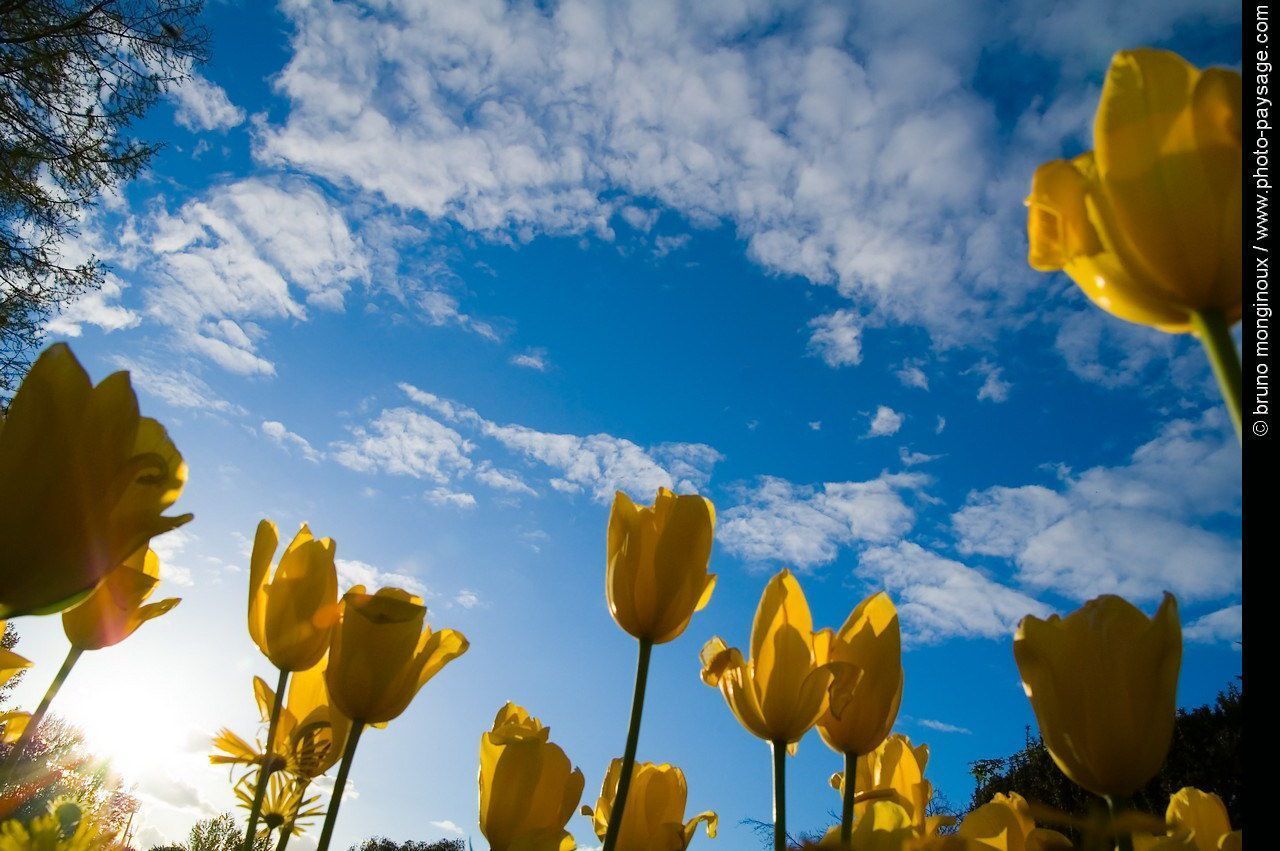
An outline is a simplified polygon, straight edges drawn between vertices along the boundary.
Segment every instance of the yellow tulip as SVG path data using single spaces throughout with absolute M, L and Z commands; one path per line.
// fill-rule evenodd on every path
M 465 653 L 469 645 L 462 633 L 448 629 L 433 632 L 425 623 L 427 611 L 421 598 L 397 588 L 385 588 L 369 595 L 362 586 L 355 586 L 343 596 L 341 621 L 334 633 L 326 676 L 331 701 L 344 715 L 362 724 L 381 724 L 398 717 L 408 706 L 421 687 L 451 661 Z
M 481 736 L 479 779 L 479 826 L 493 851 L 570 851 L 577 846 L 564 828 L 579 803 L 584 786 L 584 777 L 581 771 L 573 767 L 562 749 L 549 740 L 550 729 L 522 708 L 508 702 L 496 715 L 492 730 Z
M 695 612 L 700 610 L 709 602 L 717 577 L 707 572 L 716 519 L 712 502 L 698 495 L 677 495 L 661 487 L 652 506 L 637 507 L 625 493 L 616 493 L 608 526 L 606 590 L 609 608 L 617 624 L 639 640 L 660 644 L 673 640 L 685 630 Z
M 841 843 L 839 826 L 831 827 L 817 847 L 823 851 L 900 851 L 905 848 L 912 847 L 911 843 L 916 834 L 910 813 L 896 802 L 885 800 L 880 800 L 869 803 L 864 813 L 854 822 L 850 843 Z
M 1108 595 L 1096 598 L 1065 618 L 1054 615 L 1044 621 L 1029 615 L 1019 624 L 1014 641 L 1014 655 L 1047 748 L 1061 770 L 1077 784 L 1103 797 L 1127 797 L 1139 789 L 1159 771 L 1170 746 L 1176 710 L 1176 692 L 1183 641 L 1176 601 L 1167 593 L 1154 618 L 1149 618 L 1123 598 Z
M 979 849 L 995 848 L 1001 851 L 1053 851 L 1072 848 L 1070 840 L 1062 834 L 1052 830 L 1037 827 L 1025 799 L 1016 793 L 1008 795 L 998 794 L 989 802 L 975 809 L 964 818 L 957 831 L 958 835 L 973 841 Z
M 617 841 L 616 851 L 684 851 L 692 841 L 699 823 L 705 822 L 707 835 L 714 839 L 718 826 L 718 816 L 709 810 L 685 822 L 684 817 L 687 799 L 687 784 L 683 771 L 669 764 L 635 763 L 627 806 Z M 622 760 L 614 759 L 608 769 L 596 807 L 583 806 L 582 814 L 591 818 L 596 836 L 602 840 L 606 837 L 622 768 Z
M 926 815 L 926 808 L 932 797 L 932 784 L 923 776 L 930 756 L 927 744 L 913 745 L 907 736 L 893 733 L 872 751 L 859 757 L 856 764 L 855 787 L 858 793 L 854 810 L 855 822 L 862 817 L 877 800 L 889 800 L 901 807 L 907 813 L 919 833 L 934 834 L 939 827 L 951 821 L 945 817 L 931 817 Z M 842 771 L 831 776 L 830 783 L 843 797 L 845 776 Z
M 810 610 L 799 583 L 789 571 L 783 570 L 767 583 L 756 613 L 752 629 L 750 661 L 745 661 L 739 649 L 727 647 L 719 637 L 712 638 L 701 651 L 703 682 L 720 690 L 737 719 L 750 732 L 767 741 L 793 747 L 829 708 L 839 715 L 847 705 L 860 672 L 851 664 L 831 661 L 831 645 L 837 640 L 831 630 L 814 631 Z
M 162 515 L 178 498 L 187 480 L 187 467 L 160 423 L 140 415 L 127 371 L 112 374 L 95 387 L 66 344 L 54 344 L 37 359 L 13 399 L 7 419 L 0 420 L 0 544 L 0 617 L 57 612 L 75 603 L 96 586 L 103 576 L 156 536 L 190 521 L 191 515 L 172 517 Z
M 1065 270 L 1097 305 L 1123 319 L 1175 332 L 1192 331 L 1192 313 L 1216 309 L 1234 323 L 1241 312 L 1241 76 L 1225 69 L 1199 70 L 1174 53 L 1144 48 L 1115 54 L 1107 75 L 1095 121 L 1095 152 L 1073 160 L 1048 162 L 1036 172 L 1029 202 L 1030 265 L 1041 271 Z
M 848 702 L 838 716 L 829 709 L 818 723 L 819 733 L 828 746 L 839 753 L 861 755 L 870 753 L 884 741 L 896 720 L 901 699 L 904 677 L 901 661 L 901 642 L 897 610 L 887 594 L 880 592 L 865 599 L 855 608 L 837 634 L 839 641 L 832 643 L 831 660 L 850 664 L 862 672 L 853 689 Z
M 0 712 L 0 725 L 3 725 L 3 729 L 0 733 L 0 742 L 9 745 L 16 743 L 23 735 L 27 729 L 31 718 L 31 713 L 23 711 L 15 711 Z
M 1183 839 L 1198 851 L 1218 851 L 1224 846 L 1238 841 L 1238 832 L 1233 833 L 1225 805 L 1218 796 L 1192 787 L 1184 787 L 1171 797 L 1166 812 L 1166 822 L 1169 835 Z
M 80 603 L 62 613 L 64 631 L 72 646 L 81 650 L 96 650 L 115 645 L 131 635 L 145 622 L 165 614 L 181 601 L 176 597 L 144 605 L 159 582 L 160 560 L 153 550 L 147 548 L 138 551 L 106 575 L 97 587 Z
M 301 671 L 314 667 L 328 651 L 332 630 L 338 619 L 337 584 L 335 561 L 336 546 L 330 538 L 314 539 L 308 526 L 304 523 L 281 557 L 274 575 L 270 575 L 271 562 L 279 542 L 277 528 L 270 520 L 263 520 L 258 524 L 250 560 L 250 588 L 248 608 L 248 624 L 251 637 L 272 663 L 282 671 Z

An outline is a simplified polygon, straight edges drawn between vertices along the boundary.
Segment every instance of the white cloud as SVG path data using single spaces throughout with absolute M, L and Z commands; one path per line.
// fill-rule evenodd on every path
M 299 453 L 306 460 L 312 463 L 318 463 L 323 456 L 311 443 L 301 436 L 290 431 L 279 421 L 263 421 L 260 427 L 262 433 L 286 451 Z
M 113 274 L 107 272 L 100 287 L 85 293 L 66 306 L 46 323 L 46 330 L 51 334 L 69 337 L 80 337 L 84 325 L 93 325 L 108 333 L 134 327 L 140 323 L 140 317 L 136 312 L 117 303 L 127 286 Z
M 1171 379 L 1176 386 L 1187 387 L 1208 379 L 1202 355 L 1194 341 L 1180 335 L 1170 335 L 1155 329 L 1119 320 L 1087 304 L 1081 304 L 1078 309 L 1061 311 L 1054 343 L 1070 370 L 1084 381 L 1108 388 L 1154 386 Z
M 433 418 L 408 408 L 384 409 L 369 425 L 351 427 L 352 440 L 335 442 L 332 446 L 332 457 L 348 468 L 362 472 L 381 472 L 429 479 L 444 485 L 458 472 L 469 470 L 472 464 L 469 454 L 474 446 L 456 431 Z
M 1154 439 L 1138 448 L 1124 466 L 1090 468 L 1078 474 L 1066 470 L 1058 486 L 993 487 L 972 494 L 952 519 L 961 552 L 1012 558 L 1018 566 L 1017 579 L 1029 587 L 1057 591 L 1076 600 L 1104 593 L 1115 593 L 1140 600 L 1154 600 L 1167 589 L 1185 600 L 1213 599 L 1234 592 L 1240 585 L 1240 541 L 1204 526 L 1204 521 L 1239 511 L 1239 448 L 1216 410 L 1197 420 L 1177 420 L 1165 425 Z
M 1183 635 L 1186 640 L 1201 643 L 1213 643 L 1222 642 L 1239 643 L 1242 638 L 1242 605 L 1234 604 L 1202 616 L 1183 627 Z
M 862 357 L 862 319 L 855 311 L 842 309 L 812 319 L 808 324 L 812 331 L 809 342 L 810 352 L 821 357 L 827 365 L 834 368 L 860 364 Z
M 694 443 L 665 443 L 646 449 L 627 439 L 602 433 L 583 436 L 545 432 L 522 425 L 512 424 L 503 425 L 486 419 L 473 409 L 402 383 L 401 388 L 414 402 L 427 408 L 445 420 L 498 443 L 508 450 L 552 469 L 556 473 L 548 482 L 555 489 L 564 492 L 588 491 L 596 501 L 609 502 L 616 490 L 623 490 L 637 497 L 647 497 L 663 486 L 687 492 L 699 490 L 709 481 L 711 469 L 722 457 L 713 447 Z
M 896 371 L 895 375 L 904 386 L 913 387 L 924 390 L 929 390 L 929 378 L 918 363 L 908 362 Z
M 543 349 L 530 349 L 528 351 L 514 355 L 509 361 L 514 365 L 538 371 L 546 371 L 548 364 L 546 358 L 546 351 Z
M 493 489 L 518 494 L 536 496 L 537 492 L 515 473 L 507 470 L 502 470 L 495 467 L 489 462 L 485 461 L 478 466 L 474 475 L 477 480 Z
M 984 359 L 965 373 L 976 373 L 984 378 L 983 383 L 978 390 L 977 399 L 999 403 L 1007 401 L 1013 385 L 1003 378 L 1003 369 Z
M 463 588 L 453 597 L 453 602 L 457 605 L 465 609 L 472 609 L 482 605 L 482 601 L 480 595 L 475 590 Z
M 168 368 L 122 356 L 112 357 L 112 363 L 119 368 L 129 371 L 133 385 L 139 390 L 175 407 L 241 416 L 247 413 L 244 408 L 222 398 L 204 381 L 189 370 L 180 367 Z
M 476 334 L 492 342 L 497 342 L 502 338 L 492 324 L 474 317 L 462 311 L 458 299 L 445 291 L 437 289 L 430 289 L 418 294 L 418 305 L 422 310 L 424 317 L 429 324 L 439 327 L 453 325 Z
M 918 719 L 917 723 L 921 726 L 938 732 L 965 735 L 971 735 L 972 731 L 964 727 L 937 720 L 924 718 L 925 719 Z
M 459 836 L 465 836 L 465 830 L 451 820 L 442 820 L 438 821 L 431 821 L 430 824 L 447 833 Z
M 162 579 L 184 587 L 192 587 L 195 583 L 194 571 L 183 563 L 183 553 L 198 539 L 196 535 L 185 529 L 176 529 L 151 539 L 149 546 L 156 554 L 160 561 L 160 575 Z
M 162 210 L 147 219 L 143 238 L 151 254 L 141 269 L 153 282 L 145 293 L 149 317 L 173 329 L 175 344 L 205 356 L 227 370 L 242 374 L 274 375 L 274 365 L 257 352 L 266 332 L 256 323 L 273 319 L 306 320 L 308 309 L 343 310 L 345 295 L 354 282 L 368 282 L 370 257 L 343 217 L 313 185 L 300 179 L 277 181 L 254 178 L 217 186 L 171 213 Z
M 904 467 L 909 467 L 931 462 L 942 457 L 941 455 L 933 455 L 917 451 L 910 450 L 907 446 L 899 447 L 899 458 Z
M 471 493 L 451 490 L 445 487 L 435 487 L 424 494 L 425 499 L 433 505 L 467 509 L 474 508 L 476 504 L 476 499 Z
M 976 569 L 923 548 L 915 543 L 901 541 L 893 545 L 871 547 L 860 554 L 856 573 L 871 584 L 884 587 L 894 597 L 909 639 L 930 644 L 951 637 L 1008 638 L 1021 618 L 1028 614 L 1044 617 L 1051 613 L 1045 605 L 1021 592 L 1003 585 Z
M 873 437 L 893 435 L 899 431 L 905 419 L 905 415 L 885 405 L 880 405 L 870 420 L 867 436 Z
M 432 591 L 419 579 L 404 573 L 382 570 L 364 561 L 338 558 L 335 562 L 338 575 L 340 592 L 344 592 L 353 586 L 358 585 L 364 586 L 370 594 L 383 587 L 397 587 L 424 598 L 432 596 Z
M 904 498 L 904 492 L 916 491 L 928 484 L 928 478 L 919 474 L 885 474 L 874 480 L 862 482 L 829 482 L 815 487 L 801 486 L 776 477 L 762 477 L 753 487 L 741 493 L 741 503 L 721 513 L 716 536 L 727 551 L 750 562 L 778 562 L 804 571 L 834 561 L 841 548 L 858 543 L 878 543 L 891 541 L 906 533 L 914 523 L 915 513 Z
M 225 131 L 242 123 L 246 117 L 244 111 L 231 102 L 224 89 L 204 77 L 192 69 L 188 78 L 168 92 L 168 97 L 174 102 L 176 123 L 192 131 L 211 130 Z

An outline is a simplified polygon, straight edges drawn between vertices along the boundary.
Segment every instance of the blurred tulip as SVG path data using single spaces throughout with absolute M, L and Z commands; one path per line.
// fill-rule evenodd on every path
M 341 622 L 334 634 L 326 677 L 331 701 L 344 715 L 361 724 L 381 724 L 398 717 L 408 706 L 421 687 L 448 663 L 465 653 L 469 645 L 462 633 L 449 629 L 434 631 L 425 623 L 427 611 L 421 598 L 399 589 L 385 588 L 369 595 L 362 586 L 354 586 L 343 598 Z
M 1015 792 L 1008 795 L 998 794 L 989 802 L 971 811 L 961 822 L 957 832 L 959 836 L 972 840 L 980 849 L 995 848 L 1001 851 L 1070 851 L 1072 844 L 1066 836 L 1053 830 L 1037 827 L 1025 799 Z
M 904 808 L 892 801 L 880 800 L 868 804 L 867 810 L 855 821 L 851 838 L 847 842 L 841 840 L 839 826 L 830 828 L 817 847 L 823 851 L 892 851 L 903 851 L 916 835 L 911 816 Z
M 686 629 L 694 613 L 708 604 L 717 578 L 707 571 L 716 521 L 713 503 L 699 495 L 677 495 L 661 487 L 652 506 L 637 507 L 625 493 L 616 492 L 608 527 L 606 591 L 610 611 L 618 625 L 638 639 L 658 644 L 672 641 Z
M 1054 160 L 1036 170 L 1028 203 L 1029 263 L 1039 271 L 1065 270 L 1096 305 L 1121 318 L 1170 332 L 1195 332 L 1209 348 L 1216 371 L 1229 355 L 1238 383 L 1239 361 L 1227 329 L 1240 318 L 1242 305 L 1241 228 L 1242 138 L 1242 85 L 1239 73 L 1217 68 L 1201 71 L 1169 51 L 1143 49 L 1117 52 L 1108 71 L 1094 124 L 1095 151 L 1070 160 Z
M 66 344 L 54 344 L 37 359 L 12 401 L 7 419 L 0 420 L 0 530 L 0 617 L 57 612 L 75 603 L 96 586 L 103 576 L 156 536 L 190 521 L 191 515 L 172 517 L 161 514 L 177 500 L 187 480 L 187 467 L 160 423 L 141 416 L 127 371 L 112 374 L 95 387 Z
M 1242 841 L 1240 831 L 1233 832 L 1225 805 L 1218 796 L 1192 787 L 1185 787 L 1171 796 L 1166 812 L 1167 836 L 1197 851 L 1217 851 L 1239 845 Z M 1159 847 L 1159 842 L 1153 841 L 1149 847 Z
M 1182 650 L 1182 635 L 1175 598 L 1166 594 L 1154 618 L 1149 618 L 1122 598 L 1109 595 L 1096 598 L 1065 618 L 1054 615 L 1044 621 L 1029 615 L 1019 624 L 1014 641 L 1014 655 L 1047 748 L 1060 769 L 1078 785 L 1107 799 L 1131 796 L 1159 771 L 1170 746 L 1176 711 L 1176 693 Z
M 62 613 L 64 631 L 72 646 L 82 650 L 96 650 L 115 645 L 131 635 L 145 622 L 165 614 L 181 601 L 176 597 L 144 605 L 159 582 L 160 561 L 155 552 L 147 548 L 139 550 L 107 574 L 87 598 Z
M 73 802 L 65 800 L 54 800 L 46 811 L 28 819 L 11 818 L 0 822 L 0 851 L 109 851 L 118 847 L 112 834 L 104 831 L 98 819 Z
M 799 582 L 785 569 L 769 580 L 758 606 L 752 628 L 750 661 L 745 661 L 739 649 L 727 647 L 719 637 L 712 638 L 701 651 L 703 682 L 719 688 L 738 721 L 751 733 L 771 743 L 774 759 L 774 842 L 776 851 L 785 849 L 785 757 L 829 708 L 838 718 L 845 709 L 861 672 L 849 663 L 831 661 L 831 645 L 838 640 L 830 629 L 814 633 L 811 614 Z
M 7 711 L 0 714 L 0 725 L 3 725 L 3 729 L 0 733 L 0 742 L 11 745 L 19 740 L 27 728 L 31 717 L 30 713 L 23 711 Z
M 570 851 L 576 846 L 565 826 L 580 801 L 584 785 L 583 773 L 572 766 L 562 749 L 549 741 L 549 729 L 516 704 L 508 703 L 497 712 L 492 730 L 481 736 L 479 780 L 479 826 L 493 851 Z
M 0 686 L 4 685 L 20 673 L 30 667 L 32 663 L 24 657 L 4 647 L 0 647 Z M 5 633 L 7 626 L 5 620 L 0 620 L 0 636 Z
M 248 621 L 250 635 L 267 658 L 281 671 L 296 672 L 314 667 L 328 650 L 333 629 L 338 619 L 337 586 L 334 543 L 331 538 L 314 539 L 308 526 L 304 523 L 281 557 L 274 575 L 270 575 L 271 561 L 279 542 L 277 527 L 270 520 L 262 520 L 258 526 L 250 559 L 250 578 Z
M 684 851 L 692 841 L 699 823 L 705 822 L 707 835 L 714 839 L 718 826 L 718 816 L 709 810 L 685 822 L 684 817 L 687 799 L 687 783 L 683 772 L 677 767 L 667 764 L 637 763 L 632 777 L 631 806 L 625 813 L 617 841 L 618 851 Z M 591 818 L 596 836 L 603 840 L 607 834 L 623 762 L 615 758 L 609 766 L 595 810 L 585 804 L 581 813 Z

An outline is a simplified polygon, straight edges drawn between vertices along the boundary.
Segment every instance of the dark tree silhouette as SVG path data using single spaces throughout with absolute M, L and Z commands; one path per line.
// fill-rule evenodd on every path
M 1161 772 L 1130 801 L 1134 808 L 1163 817 L 1170 796 L 1188 785 L 1219 795 L 1227 807 L 1234 828 L 1244 829 L 1242 762 L 1243 693 L 1233 682 L 1209 705 L 1178 712 L 1170 754 Z M 989 801 L 998 793 L 1017 792 L 1029 800 L 1072 814 L 1082 814 L 1100 805 L 1100 801 L 1068 780 L 1054 763 L 1041 737 L 1028 728 L 1025 747 L 1009 757 L 979 760 L 969 766 L 977 784 L 969 808 L 971 810 Z
M 189 76 L 193 63 L 204 60 L 205 31 L 196 23 L 202 0 L 0 0 L 0 401 L 15 388 L 43 334 L 43 324 L 49 314 L 102 283 L 103 269 L 94 258 L 78 261 L 64 257 L 64 249 L 87 205 L 141 171 L 158 149 L 158 145 L 129 137 L 130 126 L 169 88 Z
M 467 844 L 461 839 L 450 839 L 431 842 L 423 841 L 409 841 L 399 842 L 383 837 L 374 837 L 351 847 L 350 851 L 467 851 Z

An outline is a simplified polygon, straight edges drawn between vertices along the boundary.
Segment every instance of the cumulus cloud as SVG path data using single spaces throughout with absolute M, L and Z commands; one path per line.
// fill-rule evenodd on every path
M 229 371 L 242 374 L 274 375 L 274 364 L 257 351 L 265 335 L 261 320 L 305 320 L 308 309 L 341 310 L 352 283 L 369 281 L 369 256 L 342 216 L 313 185 L 300 179 L 281 181 L 253 178 L 217 186 L 173 212 L 162 210 L 147 219 L 142 237 L 150 252 L 141 269 L 153 284 L 146 291 L 147 313 L 158 322 L 174 329 L 174 343 L 206 357 Z
M 433 595 L 430 589 L 418 578 L 401 572 L 384 571 L 364 561 L 338 558 L 335 562 L 338 576 L 340 593 L 356 585 L 362 585 L 371 593 L 382 587 L 398 587 L 425 598 Z
M 1007 173 L 1028 174 L 1034 160 L 1010 169 L 992 106 L 974 91 L 980 51 L 990 41 L 991 21 L 1009 14 L 996 2 L 923 11 L 915 4 L 870 0 L 857 7 L 804 8 L 787 4 L 707 4 L 678 0 L 605 3 L 572 0 L 551 4 L 480 4 L 461 11 L 453 3 L 392 0 L 376 8 L 292 3 L 283 7 L 293 23 L 293 54 L 276 85 L 291 107 L 281 122 L 263 127 L 255 152 L 262 161 L 288 165 L 494 238 L 528 240 L 539 234 L 593 233 L 608 240 L 615 215 L 641 233 L 653 228 L 657 209 L 672 208 L 697 224 L 733 223 L 754 260 L 770 270 L 830 285 L 880 317 L 925 325 L 939 341 L 968 339 L 1000 305 L 1016 303 L 1044 280 L 1027 270 L 1019 246 L 1005 235 L 1018 229 L 1024 180 L 1001 179 Z M 1078 132 L 1074 124 L 1030 120 L 1024 133 Z M 1024 108 L 1036 117 L 1055 108 L 1029 99 Z M 1057 151 L 1059 139 L 1040 138 L 1035 150 Z
M 740 503 L 721 513 L 716 536 L 727 551 L 750 562 L 778 562 L 804 571 L 834 561 L 841 548 L 860 543 L 889 542 L 906 533 L 914 523 L 915 513 L 905 496 L 924 487 L 930 479 L 920 474 L 887 474 L 865 482 L 830 482 L 815 486 L 798 485 L 783 479 L 765 476 L 739 494 Z
M 904 386 L 925 390 L 929 390 L 929 380 L 927 375 L 923 370 L 919 362 L 905 362 L 894 374 Z
M 192 69 L 187 79 L 170 90 L 168 95 L 175 108 L 174 120 L 180 125 L 194 132 L 212 130 L 224 131 L 243 123 L 246 113 L 231 101 L 224 89 Z
M 554 473 L 548 483 L 554 489 L 569 493 L 585 491 L 598 501 L 609 502 L 617 489 L 639 496 L 652 494 L 661 486 L 690 492 L 700 490 L 709 479 L 712 467 L 723 457 L 714 448 L 698 443 L 664 443 L 646 449 L 628 439 L 602 433 L 583 436 L 547 432 L 517 424 L 500 424 L 483 417 L 474 409 L 406 384 L 400 387 L 410 399 L 452 424 L 466 428 L 477 436 L 495 441 L 507 450 L 551 469 Z M 483 471 L 490 486 L 494 486 L 495 477 Z
M 469 455 L 474 445 L 452 428 L 431 417 L 413 409 L 401 407 L 383 410 L 370 424 L 351 427 L 351 440 L 334 442 L 331 455 L 340 464 L 359 472 L 379 472 L 423 478 L 445 485 L 456 473 L 471 469 L 472 463 Z
M 276 421 L 263 421 L 260 427 L 263 434 L 279 446 L 287 451 L 297 453 L 306 460 L 312 463 L 318 463 L 323 455 L 313 447 L 311 443 L 299 435 L 288 430 L 283 423 Z
M 812 330 L 809 341 L 810 352 L 821 357 L 827 365 L 833 368 L 859 364 L 862 359 L 862 319 L 855 311 L 842 309 L 815 318 L 808 323 Z
M 901 541 L 891 545 L 870 547 L 860 554 L 856 574 L 864 579 L 889 591 L 896 601 L 908 638 L 923 643 L 934 643 L 951 637 L 1000 638 L 1010 636 L 1018 621 L 1028 613 L 1045 618 L 1050 612 L 1047 606 L 1024 593 L 1001 583 L 974 568 L 926 549 L 915 543 Z
M 1154 600 L 1166 589 L 1186 600 L 1214 599 L 1235 591 L 1240 585 L 1240 544 L 1237 537 L 1212 528 L 1213 517 L 1233 517 L 1239 508 L 1239 448 L 1216 410 L 1196 420 L 1176 420 L 1164 426 L 1156 437 L 1135 451 L 1127 464 L 1064 473 L 1057 484 L 990 488 L 970 494 L 964 506 L 951 517 L 961 552 L 1012 558 L 1018 567 L 1017 579 L 1029 587 L 1057 591 L 1075 600 L 1103 593 L 1115 593 L 1139 600 Z
M 241 416 L 247 413 L 243 407 L 223 399 L 202 379 L 189 370 L 181 367 L 161 367 L 150 361 L 143 361 L 123 356 L 112 357 L 112 363 L 119 368 L 129 371 L 133 386 L 143 393 L 153 396 L 174 407 Z
M 1204 643 L 1228 642 L 1237 643 L 1242 640 L 1242 605 L 1234 604 L 1201 616 L 1185 626 L 1183 630 L 1184 638 L 1189 641 Z
M 899 431 L 905 419 L 905 415 L 885 405 L 880 405 L 870 419 L 867 436 L 872 437 L 893 435 Z
M 118 303 L 126 286 L 116 275 L 107 272 L 100 287 L 86 292 L 64 307 L 46 323 L 46 329 L 50 334 L 68 337 L 80 337 L 84 325 L 93 325 L 107 333 L 134 327 L 140 323 L 140 316 L 134 311 Z

